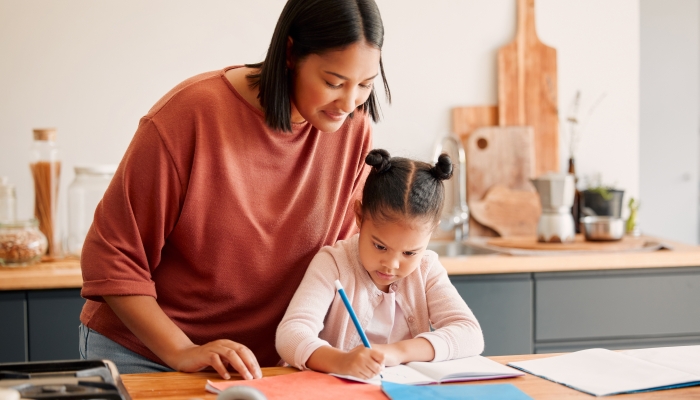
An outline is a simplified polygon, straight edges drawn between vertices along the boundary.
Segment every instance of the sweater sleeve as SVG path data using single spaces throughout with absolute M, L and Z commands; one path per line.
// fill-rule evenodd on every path
M 284 361 L 299 369 L 306 369 L 305 363 L 311 354 L 319 347 L 331 344 L 319 338 L 319 333 L 324 329 L 324 321 L 335 296 L 334 281 L 339 278 L 339 271 L 335 260 L 328 252 L 321 250 L 312 260 L 276 332 L 276 347 L 277 351 Z
M 430 321 L 435 330 L 417 335 L 430 341 L 435 351 L 434 362 L 466 357 L 481 354 L 484 348 L 484 341 L 482 331 L 479 324 L 474 315 L 450 281 L 446 270 L 435 257 L 428 272 L 426 283 L 426 294 Z
M 173 160 L 152 120 L 144 117 L 102 200 L 97 207 L 92 225 L 88 233 L 82 250 L 81 261 L 83 284 L 81 295 L 89 300 L 102 301 L 103 295 L 144 295 L 156 297 L 156 291 L 151 275 L 160 262 L 161 252 L 167 236 L 173 228 L 179 215 L 183 190 Z

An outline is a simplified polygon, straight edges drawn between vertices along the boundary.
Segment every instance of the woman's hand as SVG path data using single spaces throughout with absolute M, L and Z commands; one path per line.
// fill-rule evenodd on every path
M 230 365 L 245 379 L 262 378 L 260 368 L 254 355 L 246 346 L 229 340 L 218 340 L 202 345 L 195 345 L 185 334 L 162 310 L 154 298 L 149 296 L 103 296 L 106 302 L 131 332 L 165 363 L 172 368 L 184 372 L 197 372 L 211 365 L 225 380 L 231 378 L 225 366 Z
M 346 353 L 341 357 L 337 367 L 339 374 L 354 376 L 363 379 L 370 379 L 380 373 L 384 366 L 385 357 L 382 352 L 374 348 L 370 349 L 363 346 L 359 346 Z
M 241 375 L 244 379 L 257 379 L 263 377 L 257 361 L 253 353 L 244 345 L 228 340 L 221 339 L 199 346 L 193 345 L 178 352 L 169 360 L 172 367 L 177 370 L 183 372 L 196 372 L 210 366 L 220 374 L 225 379 L 230 379 L 230 375 L 227 369 L 228 364 Z

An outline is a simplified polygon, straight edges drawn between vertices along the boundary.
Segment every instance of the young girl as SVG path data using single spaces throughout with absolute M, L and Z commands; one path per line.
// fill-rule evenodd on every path
M 479 323 L 449 280 L 446 271 L 438 260 L 437 254 L 426 249 L 432 233 L 439 220 L 444 196 L 443 180 L 451 178 L 452 166 L 449 156 L 442 154 L 435 166 L 399 157 L 391 158 L 387 151 L 379 149 L 370 152 L 364 161 L 373 167 L 365 183 L 362 202 L 357 201 L 354 208 L 359 234 L 325 247 L 314 257 L 277 330 L 276 347 L 283 360 L 296 368 L 348 375 L 369 379 L 379 373 L 382 368 L 412 361 L 440 361 L 480 354 L 485 346 Z M 340 281 L 372 345 L 371 349 L 365 348 L 334 285 L 336 278 Z

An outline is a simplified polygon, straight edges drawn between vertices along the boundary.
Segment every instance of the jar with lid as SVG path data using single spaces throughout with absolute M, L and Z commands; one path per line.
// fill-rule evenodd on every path
M 16 218 L 16 193 L 15 186 L 9 182 L 8 178 L 3 175 L 0 179 L 0 223 L 4 223 L 13 222 Z
M 34 181 L 35 203 L 34 213 L 39 224 L 39 228 L 44 234 L 48 242 L 47 256 L 52 259 L 61 258 L 63 253 L 61 239 L 62 233 L 59 225 L 58 210 L 59 183 L 61 169 L 60 152 L 56 142 L 56 129 L 51 128 L 47 129 L 33 129 L 34 138 L 31 149 L 31 160 L 30 167 Z
M 74 167 L 75 173 L 75 178 L 68 188 L 68 226 L 67 249 L 68 253 L 76 256 L 80 256 L 85 238 L 92 223 L 95 211 L 98 204 L 101 200 L 116 170 L 117 165 L 97 165 L 93 166 L 78 166 Z
M 39 222 L 35 219 L 28 220 L 17 220 L 12 222 L 4 223 L 0 222 L 0 265 L 7 267 L 14 267 L 31 265 L 40 261 L 43 254 L 47 251 L 48 243 L 47 239 L 43 233 L 39 230 Z

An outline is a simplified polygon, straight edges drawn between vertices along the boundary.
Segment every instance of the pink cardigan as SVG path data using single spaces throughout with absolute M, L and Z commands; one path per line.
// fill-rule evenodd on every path
M 305 369 L 304 349 L 313 344 L 329 345 L 347 351 L 361 344 L 361 340 L 334 286 L 334 281 L 339 278 L 363 328 L 371 321 L 374 310 L 382 299 L 382 293 L 374 284 L 360 261 L 358 249 L 358 233 L 347 240 L 339 241 L 333 246 L 324 246 L 313 259 L 277 330 L 276 337 L 276 348 L 283 360 L 296 368 Z M 392 285 L 397 301 L 403 312 L 412 336 L 425 338 L 432 343 L 436 353 L 433 361 L 441 361 L 480 354 L 484 348 L 484 340 L 480 326 L 475 317 L 450 281 L 444 268 L 433 251 L 426 251 L 417 270 Z

